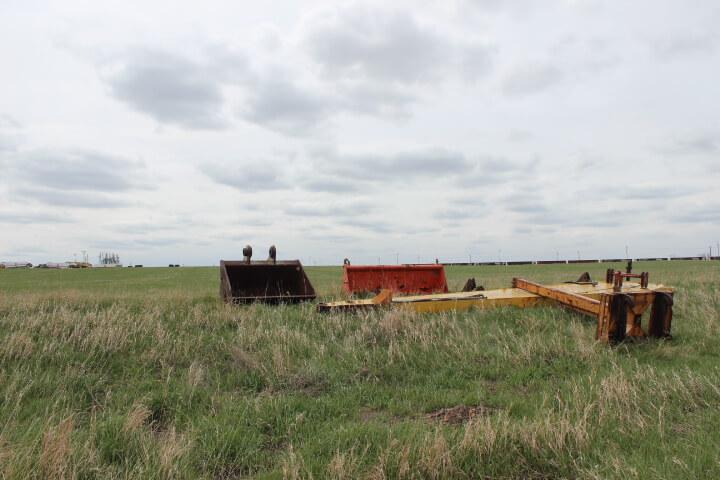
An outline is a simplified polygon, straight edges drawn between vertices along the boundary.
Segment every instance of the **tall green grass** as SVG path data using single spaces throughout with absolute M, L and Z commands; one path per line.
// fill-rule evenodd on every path
M 61 271 L 0 271 L 0 476 L 6 478 L 720 478 L 720 362 L 720 262 L 659 262 L 635 265 L 651 272 L 651 280 L 677 287 L 673 340 L 629 343 L 612 348 L 595 342 L 593 321 L 558 308 L 506 309 L 423 315 L 394 311 L 328 315 L 317 314 L 313 305 L 231 307 L 218 301 L 218 269 L 204 268 Z M 507 286 L 514 275 L 550 282 L 573 279 L 585 265 L 507 267 L 460 267 L 448 269 L 450 285 L 457 288 L 471 275 L 488 288 Z M 325 298 L 340 295 L 340 268 L 308 268 L 317 290 Z M 592 265 L 592 275 L 601 278 L 608 264 Z

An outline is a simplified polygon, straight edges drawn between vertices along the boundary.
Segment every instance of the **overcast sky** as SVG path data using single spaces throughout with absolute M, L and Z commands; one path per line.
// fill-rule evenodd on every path
M 624 256 L 627 244 L 632 256 L 695 255 L 720 242 L 720 4 L 716 1 L 487 0 L 359 2 L 69 1 L 2 0 L 0 12 L 0 260 L 64 261 L 86 249 L 93 261 L 100 250 L 118 252 L 125 263 L 202 265 L 239 257 L 248 242 L 263 259 L 271 242 L 277 245 L 279 258 L 299 258 L 309 264 L 338 264 L 347 256 L 355 263 L 433 261 L 496 260 Z

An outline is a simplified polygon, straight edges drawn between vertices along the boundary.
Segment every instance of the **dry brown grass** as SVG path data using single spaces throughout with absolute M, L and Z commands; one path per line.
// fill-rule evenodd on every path
M 43 437 L 42 450 L 40 457 L 40 466 L 43 477 L 49 479 L 63 479 L 73 476 L 72 467 L 72 448 L 71 435 L 73 430 L 74 422 L 73 417 L 68 417 L 58 424 L 47 429 Z

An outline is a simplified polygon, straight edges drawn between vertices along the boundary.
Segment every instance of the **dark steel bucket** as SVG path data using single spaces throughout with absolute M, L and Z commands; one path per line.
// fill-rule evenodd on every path
M 226 303 L 249 303 L 253 302 L 274 303 L 294 303 L 316 299 L 316 293 L 299 260 L 279 261 L 220 261 L 221 295 Z

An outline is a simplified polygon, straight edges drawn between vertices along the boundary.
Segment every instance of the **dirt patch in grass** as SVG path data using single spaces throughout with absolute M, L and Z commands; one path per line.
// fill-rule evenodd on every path
M 381 416 L 381 411 L 366 407 L 364 407 L 359 410 L 358 414 L 361 421 L 365 422 L 369 422 L 376 419 Z
M 387 425 L 394 425 L 405 421 L 412 420 L 416 417 L 412 416 L 406 416 L 394 415 L 386 410 L 369 407 L 363 407 L 358 410 L 358 416 L 360 420 L 365 423 L 377 421 Z
M 471 406 L 459 405 L 453 407 L 443 408 L 426 414 L 426 418 L 429 420 L 454 425 L 465 423 L 475 417 L 488 415 L 492 413 L 495 409 L 485 406 Z
M 353 380 L 360 382 L 376 382 L 379 380 L 377 375 L 370 368 L 366 367 L 361 367 L 353 376 Z
M 327 379 L 321 375 L 309 373 L 299 373 L 290 378 L 288 387 L 292 390 L 313 397 L 319 396 L 327 391 L 329 387 L 329 384 Z

